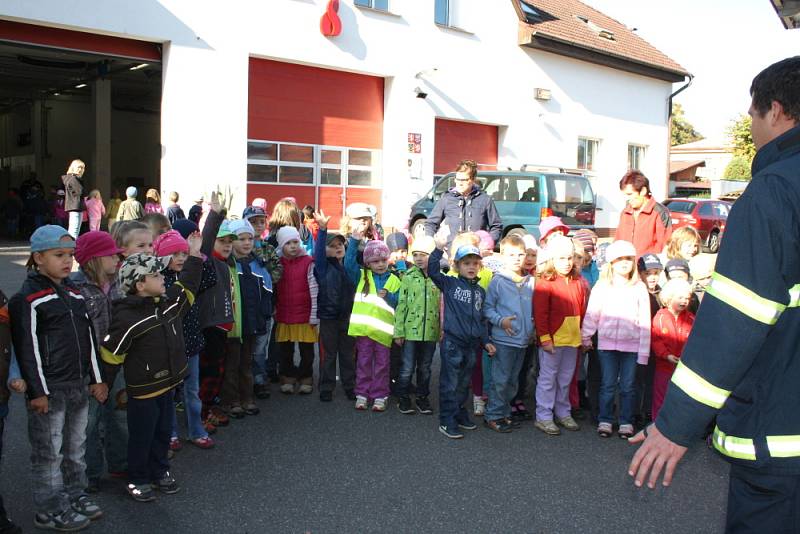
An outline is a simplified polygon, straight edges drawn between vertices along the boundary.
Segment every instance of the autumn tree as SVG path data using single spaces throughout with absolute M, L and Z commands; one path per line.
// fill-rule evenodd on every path
M 671 144 L 674 146 L 689 143 L 703 139 L 703 137 L 685 117 L 682 105 L 678 103 L 673 103 L 671 127 Z
M 745 158 L 749 164 L 755 155 L 756 149 L 752 139 L 751 126 L 751 117 L 746 114 L 740 114 L 737 118 L 732 120 L 726 131 L 730 139 L 733 146 L 733 152 L 735 156 L 739 156 Z

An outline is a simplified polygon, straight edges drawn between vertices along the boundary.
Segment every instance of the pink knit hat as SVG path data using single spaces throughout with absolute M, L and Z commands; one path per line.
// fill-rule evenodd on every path
M 570 230 L 568 226 L 564 225 L 561 219 L 556 216 L 549 216 L 542 219 L 539 226 L 540 237 L 540 241 L 546 240 L 549 234 L 557 230 L 561 230 L 566 237 Z
M 387 260 L 390 256 L 390 251 L 387 245 L 383 241 L 375 240 L 369 240 L 366 245 L 363 252 L 363 264 L 368 266 L 372 261 Z
M 117 247 L 111 235 L 103 231 L 90 231 L 80 235 L 75 244 L 74 256 L 77 262 L 82 265 L 94 258 L 109 256 L 121 253 L 123 250 Z
M 480 238 L 479 248 L 482 250 L 493 250 L 495 246 L 494 240 L 490 234 L 485 230 L 479 230 L 474 233 Z
M 188 243 L 177 230 L 171 230 L 161 235 L 153 242 L 154 251 L 155 255 L 162 257 L 171 255 L 178 252 L 189 252 Z

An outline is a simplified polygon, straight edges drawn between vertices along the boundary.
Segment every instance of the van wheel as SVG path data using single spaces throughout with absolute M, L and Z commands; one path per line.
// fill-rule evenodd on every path
M 719 231 L 714 230 L 710 234 L 708 240 L 707 248 L 709 253 L 717 253 L 719 249 L 720 244 Z
M 411 235 L 415 237 L 421 234 L 424 234 L 424 227 L 426 220 L 425 218 L 419 218 L 412 224 L 411 229 Z

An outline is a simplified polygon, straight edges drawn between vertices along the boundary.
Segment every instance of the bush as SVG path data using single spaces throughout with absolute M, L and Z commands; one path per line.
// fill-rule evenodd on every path
M 724 170 L 723 179 L 742 181 L 751 181 L 751 162 L 746 157 L 740 156 L 735 156 Z

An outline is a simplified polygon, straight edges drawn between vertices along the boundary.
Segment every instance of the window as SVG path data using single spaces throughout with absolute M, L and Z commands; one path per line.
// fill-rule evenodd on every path
M 729 212 L 729 207 L 726 203 L 717 202 L 715 205 L 715 211 L 717 216 L 724 219 L 727 219 Z
M 577 163 L 577 167 L 578 169 L 591 171 L 595 169 L 597 153 L 599 146 L 599 141 L 595 139 L 583 138 L 578 138 Z
M 448 26 L 449 22 L 450 0 L 435 0 L 435 11 L 434 18 L 436 24 L 444 26 Z
M 678 213 L 691 214 L 695 207 L 695 203 L 690 201 L 672 200 L 664 202 L 664 205 L 672 212 Z
M 383 11 L 389 11 L 389 0 L 355 0 L 355 5 Z
M 642 169 L 646 152 L 646 147 L 641 145 L 629 144 L 628 147 L 628 168 L 638 170 Z
M 534 23 L 541 22 L 542 20 L 541 16 L 535 8 L 529 4 L 524 0 L 519 0 L 519 4 L 527 23 Z
M 494 201 L 505 201 L 518 202 L 522 201 L 535 202 L 539 202 L 538 177 L 531 178 L 510 176 L 510 177 L 503 176 L 490 178 L 483 189 Z
M 714 217 L 713 207 L 711 203 L 701 203 L 698 212 L 699 215 L 705 217 Z

